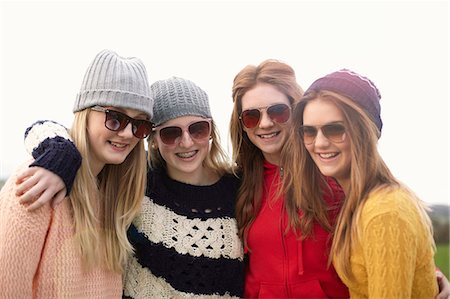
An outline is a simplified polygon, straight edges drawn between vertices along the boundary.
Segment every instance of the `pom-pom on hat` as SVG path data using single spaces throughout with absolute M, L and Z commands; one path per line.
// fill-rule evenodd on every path
M 151 119 L 153 112 L 153 101 L 148 80 L 146 69 L 143 63 L 139 58 L 133 57 L 125 58 L 110 50 L 104 50 L 97 54 L 88 68 L 83 80 L 79 93 L 77 95 L 73 110 L 74 113 L 96 105 L 105 106 L 111 106 L 138 110 L 147 113 Z
M 338 93 L 351 99 L 367 112 L 378 128 L 381 133 L 382 125 L 383 125 L 380 114 L 381 110 L 380 103 L 381 96 L 379 90 L 371 80 L 348 69 L 344 69 L 334 72 L 316 80 L 312 84 L 307 90 L 305 94 L 312 90 L 317 91 L 326 90 Z
M 151 85 L 151 89 L 154 98 L 153 117 L 152 121 L 156 127 L 167 121 L 178 117 L 191 115 L 192 116 L 199 116 L 207 118 L 211 117 L 209 102 L 208 96 L 205 91 L 189 80 L 177 77 L 172 77 L 168 79 L 157 81 Z

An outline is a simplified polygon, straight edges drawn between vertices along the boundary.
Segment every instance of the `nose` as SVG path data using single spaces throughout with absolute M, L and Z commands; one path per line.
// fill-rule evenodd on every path
M 262 111 L 261 113 L 259 125 L 257 125 L 261 128 L 265 128 L 273 126 L 273 122 L 272 120 L 267 113 L 267 111 Z
M 314 146 L 317 147 L 323 147 L 321 148 L 328 146 L 330 143 L 329 139 L 324 135 L 323 134 L 321 129 L 319 129 L 316 137 L 314 142 Z
M 124 138 L 130 138 L 134 137 L 133 133 L 132 132 L 132 126 L 131 122 L 129 123 L 128 123 L 126 127 L 123 129 L 117 132 L 118 135 Z
M 190 132 L 184 131 L 183 130 L 181 138 L 180 143 L 179 143 L 181 147 L 183 147 L 187 148 L 193 145 L 194 142 L 193 141 L 189 133 Z

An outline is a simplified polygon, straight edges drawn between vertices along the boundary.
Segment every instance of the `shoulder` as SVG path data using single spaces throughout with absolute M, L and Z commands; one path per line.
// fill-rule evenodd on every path
M 233 188 L 239 188 L 240 184 L 241 184 L 241 180 L 238 176 L 231 173 L 226 173 L 220 178 L 219 182 L 222 182 L 224 185 L 228 185 Z
M 391 212 L 396 209 L 406 207 L 410 205 L 412 200 L 412 195 L 406 190 L 402 188 L 398 187 L 383 187 L 385 188 L 380 188 L 371 192 L 368 197 L 365 203 L 363 210 L 366 214 L 380 214 L 387 213 Z
M 399 223 L 409 224 L 412 226 L 419 222 L 421 217 L 419 211 L 420 208 L 417 201 L 412 193 L 403 187 L 385 187 L 387 188 L 382 188 L 372 191 L 367 199 L 361 212 L 362 221 L 365 226 L 374 221 L 379 222 L 390 223 L 394 222 Z
M 45 205 L 36 211 L 32 212 L 27 212 L 27 206 L 20 203 L 19 198 L 16 194 L 17 185 L 15 183 L 18 174 L 27 169 L 31 161 L 27 161 L 18 167 L 15 172 L 11 175 L 2 188 L 0 192 L 0 227 L 6 225 L 9 227 L 24 227 L 28 230 L 38 229 L 42 225 L 46 225 L 50 218 L 52 209 L 49 204 Z

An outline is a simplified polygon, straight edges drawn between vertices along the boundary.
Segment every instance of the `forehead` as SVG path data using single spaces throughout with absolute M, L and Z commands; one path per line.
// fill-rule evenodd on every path
M 283 103 L 290 105 L 290 102 L 287 96 L 272 85 L 264 83 L 259 83 L 253 88 L 246 92 L 242 98 L 242 110 L 264 107 L 269 106 L 274 104 Z
M 112 106 L 106 106 L 105 108 L 123 113 L 132 118 L 145 119 L 149 119 L 149 116 L 145 113 L 141 111 L 133 109 L 127 108 L 118 107 Z
M 322 125 L 327 123 L 340 121 L 344 121 L 344 116 L 341 110 L 332 102 L 328 100 L 321 99 L 317 99 L 311 101 L 307 103 L 303 112 L 303 124 L 308 125 Z
M 164 123 L 161 124 L 161 127 L 172 126 L 177 126 L 184 127 L 194 122 L 204 120 L 206 119 L 200 116 L 194 116 L 188 115 L 190 116 L 183 116 L 179 117 L 169 120 Z

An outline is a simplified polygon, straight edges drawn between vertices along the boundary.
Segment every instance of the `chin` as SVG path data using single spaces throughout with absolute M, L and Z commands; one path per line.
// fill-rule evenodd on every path
M 124 158 L 117 158 L 109 159 L 107 163 L 107 164 L 118 165 L 123 163 L 126 159 L 126 157 Z

